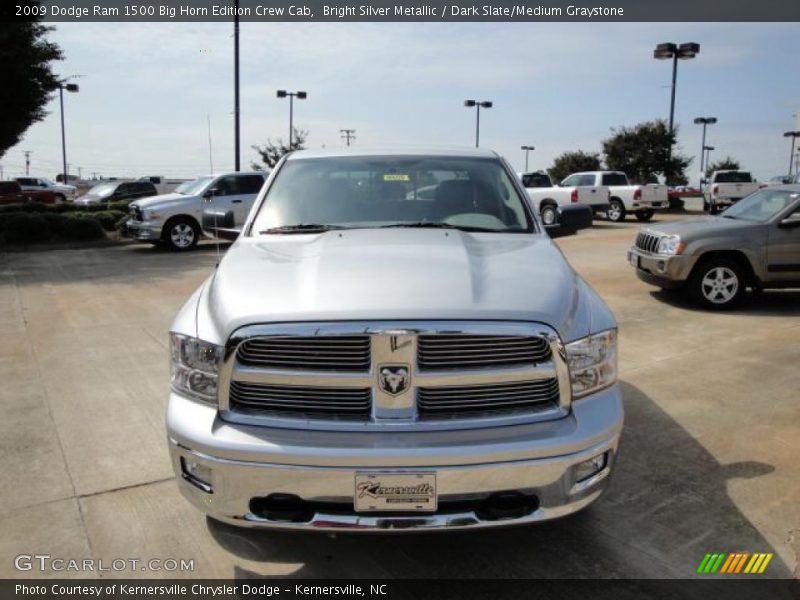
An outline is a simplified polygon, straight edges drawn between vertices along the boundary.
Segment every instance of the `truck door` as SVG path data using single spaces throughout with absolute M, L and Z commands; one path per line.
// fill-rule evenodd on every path
M 793 208 L 783 214 L 772 226 L 769 232 L 769 238 L 767 252 L 767 273 L 770 281 L 793 282 L 800 283 L 800 201 L 796 201 Z
M 264 179 L 261 175 L 253 174 L 236 175 L 237 185 L 237 193 L 232 202 L 237 227 L 243 225 L 258 194 L 264 183 Z

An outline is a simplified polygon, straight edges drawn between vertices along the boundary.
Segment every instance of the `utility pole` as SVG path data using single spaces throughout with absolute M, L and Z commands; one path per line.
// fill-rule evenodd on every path
M 82 173 L 81 175 L 82 167 L 78 166 L 80 167 L 77 167 L 78 173 L 78 179 L 82 179 Z
M 26 176 L 30 175 L 29 174 L 30 162 L 30 157 L 31 151 L 24 151 L 25 159 L 25 166 Z
M 345 140 L 348 147 L 351 145 L 351 139 L 353 142 L 356 138 L 355 133 L 356 129 L 341 129 L 340 131 L 342 135 L 341 137 Z

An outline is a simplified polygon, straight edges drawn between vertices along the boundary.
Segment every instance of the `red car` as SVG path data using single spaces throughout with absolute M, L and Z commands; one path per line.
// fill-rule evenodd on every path
M 15 181 L 0 181 L 0 205 L 25 203 L 30 202 L 38 202 L 46 204 L 56 204 L 56 194 L 50 190 L 23 191 L 19 183 Z

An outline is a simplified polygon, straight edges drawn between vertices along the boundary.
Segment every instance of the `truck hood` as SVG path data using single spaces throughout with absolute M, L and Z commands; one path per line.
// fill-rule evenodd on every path
M 138 199 L 133 203 L 143 209 L 162 205 L 168 203 L 173 203 L 191 201 L 199 198 L 196 196 L 192 196 L 176 193 L 175 192 L 148 197 L 143 199 Z
M 441 319 L 538 321 L 554 327 L 565 341 L 586 335 L 592 327 L 592 311 L 600 313 L 599 324 L 605 328 L 614 326 L 613 317 L 594 291 L 575 273 L 554 243 L 542 235 L 468 233 L 455 230 L 395 229 L 363 229 L 310 234 L 266 236 L 240 239 L 228 251 L 201 295 L 197 319 L 198 337 L 222 343 L 237 329 L 248 324 L 340 320 L 418 320 Z
M 738 229 L 757 227 L 762 224 L 740 219 L 731 219 L 718 216 L 705 216 L 687 220 L 660 224 L 646 228 L 649 231 L 671 235 L 678 235 L 685 241 L 703 237 L 710 237 L 720 233 L 728 232 Z

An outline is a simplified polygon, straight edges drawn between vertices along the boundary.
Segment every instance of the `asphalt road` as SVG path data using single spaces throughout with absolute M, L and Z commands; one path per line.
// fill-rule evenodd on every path
M 93 576 L 97 573 L 16 571 L 14 556 L 41 553 L 68 559 L 193 559 L 193 572 L 141 572 L 141 566 L 103 576 L 247 577 L 257 574 L 292 577 L 654 577 L 692 577 L 705 552 L 775 552 L 765 576 L 797 577 L 800 540 L 800 292 L 774 292 L 729 314 L 712 314 L 698 310 L 675 295 L 660 292 L 637 281 L 624 256 L 640 224 L 622 224 L 601 223 L 592 230 L 558 241 L 572 263 L 609 303 L 620 323 L 620 372 L 627 418 L 616 473 L 609 493 L 585 513 L 557 522 L 493 532 L 391 537 L 354 537 L 248 531 L 210 522 L 181 498 L 172 478 L 162 422 L 168 387 L 167 331 L 174 313 L 216 264 L 213 244 L 181 255 L 138 245 L 0 254 L 0 407 L 0 577 Z

